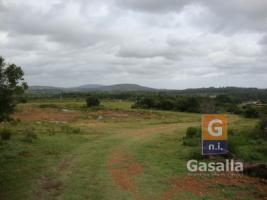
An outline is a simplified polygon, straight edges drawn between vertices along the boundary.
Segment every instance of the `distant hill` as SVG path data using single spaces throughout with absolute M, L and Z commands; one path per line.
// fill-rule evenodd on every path
M 28 92 L 37 93 L 48 93 L 55 94 L 60 93 L 64 91 L 64 88 L 55 87 L 49 86 L 30 86 L 28 90 Z
M 104 86 L 97 88 L 96 89 L 96 90 L 101 91 L 150 91 L 157 90 L 152 88 L 142 86 L 135 84 L 115 84 L 117 85 Z
M 81 89 L 93 89 L 101 87 L 105 87 L 103 85 L 97 84 L 85 84 L 87 85 L 82 85 L 74 88 L 76 88 L 76 89 L 80 88 Z
M 97 84 L 86 84 L 88 85 L 83 85 L 76 87 L 69 88 L 65 88 L 46 86 L 30 86 L 29 88 L 29 92 L 36 93 L 52 93 L 71 92 L 81 92 L 100 91 L 145 91 L 153 91 L 157 89 L 150 88 L 135 84 L 119 84 L 106 86 Z

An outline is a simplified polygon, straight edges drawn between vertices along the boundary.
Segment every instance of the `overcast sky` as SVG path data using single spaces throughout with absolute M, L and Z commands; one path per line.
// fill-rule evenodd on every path
M 0 55 L 5 57 L 6 61 L 15 63 L 24 68 L 26 79 L 30 85 L 71 86 L 94 83 L 103 84 L 134 83 L 157 88 L 173 88 L 177 89 L 216 86 L 235 86 L 267 88 L 267 0 L 165 0 L 37 0 L 0 0 Z

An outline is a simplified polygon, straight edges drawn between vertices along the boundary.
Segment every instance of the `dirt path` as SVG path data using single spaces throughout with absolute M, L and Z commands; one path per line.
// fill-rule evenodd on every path
M 129 192 L 136 199 L 145 199 L 139 192 L 140 189 L 135 181 L 134 177 L 143 173 L 145 167 L 138 162 L 136 158 L 135 158 L 127 152 L 128 147 L 127 143 L 132 139 L 139 137 L 145 138 L 145 137 L 158 134 L 167 131 L 169 132 L 177 129 L 177 124 L 165 124 L 161 125 L 150 126 L 145 128 L 125 131 L 129 137 L 125 142 L 119 145 L 108 155 L 107 166 L 108 170 L 110 171 L 111 177 L 113 181 L 120 189 Z
M 115 183 L 118 186 L 123 190 L 125 190 L 135 195 L 136 197 L 138 194 L 138 187 L 134 180 L 134 176 L 143 173 L 144 169 L 144 168 L 134 157 L 127 154 L 125 148 L 121 147 L 119 147 L 110 154 L 108 158 L 108 169 L 109 169 L 111 173 L 112 179 Z

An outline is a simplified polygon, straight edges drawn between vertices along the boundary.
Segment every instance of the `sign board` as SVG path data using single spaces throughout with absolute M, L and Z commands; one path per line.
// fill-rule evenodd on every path
M 228 120 L 226 115 L 220 114 L 206 114 L 202 116 L 202 155 L 226 154 L 228 152 L 227 147 L 227 138 Z

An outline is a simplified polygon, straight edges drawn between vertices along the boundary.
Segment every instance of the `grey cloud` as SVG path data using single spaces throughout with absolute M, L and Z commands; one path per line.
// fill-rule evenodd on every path
M 195 6 L 196 8 L 202 7 L 202 11 L 190 20 L 196 25 L 201 26 L 207 26 L 213 31 L 222 31 L 226 33 L 230 33 L 243 30 L 248 30 L 252 31 L 256 29 L 260 31 L 265 32 L 267 27 L 267 1 L 240 0 L 226 1 L 202 0 L 169 0 L 165 1 L 157 0 L 158 1 L 152 0 L 145 1 L 141 0 L 117 0 L 118 4 L 127 9 L 140 12 L 146 12 L 156 14 L 166 14 L 171 12 L 178 13 L 182 12 L 185 7 L 193 7 L 193 11 Z
M 266 30 L 267 7 L 265 1 L 254 2 L 247 0 L 219 1 L 184 0 L 180 1 L 176 0 L 161 1 L 117 0 L 90 1 L 82 0 L 73 1 L 69 0 L 30 0 L 22 2 L 18 0 L 0 0 L 0 53 L 10 62 L 14 62 L 23 67 L 29 84 L 69 86 L 90 83 L 109 84 L 127 82 L 137 83 L 160 88 L 168 87 L 172 88 L 210 86 L 241 85 L 246 86 L 248 82 L 252 86 L 262 87 L 265 83 L 257 82 L 267 76 L 266 61 L 267 61 Z
M 78 4 L 72 10 L 68 8 L 68 4 L 64 4 L 63 2 L 54 5 L 47 11 L 43 13 L 35 9 L 28 5 L 7 6 L 3 7 L 4 11 L 0 13 L 1 21 L 0 19 L 0 24 L 3 29 L 8 31 L 12 34 L 31 35 L 42 35 L 55 42 L 60 42 L 66 44 L 71 44 L 75 45 L 88 46 L 96 44 L 97 42 L 105 40 L 107 38 L 107 34 L 109 40 L 115 37 L 111 32 L 107 33 L 109 31 L 103 28 L 97 26 L 103 22 L 105 22 L 102 27 L 108 26 L 109 20 L 104 17 L 100 20 L 96 20 L 92 17 L 84 16 L 84 13 L 81 13 L 82 5 Z
M 267 32 L 261 39 L 259 42 L 259 44 L 266 45 L 267 45 Z
M 117 0 L 117 3 L 121 6 L 128 9 L 140 11 L 157 13 L 157 12 L 161 13 L 173 11 L 180 11 L 183 7 L 193 1 L 191 0 L 164 0 L 166 1 L 158 0 L 148 0 L 144 1 L 140 0 Z

